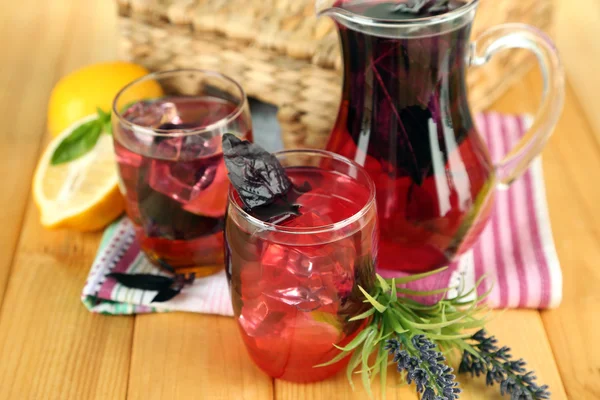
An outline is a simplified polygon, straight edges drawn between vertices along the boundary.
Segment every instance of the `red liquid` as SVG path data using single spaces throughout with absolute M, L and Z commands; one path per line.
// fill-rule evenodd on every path
M 377 189 L 377 203 L 381 236 L 378 264 L 381 269 L 421 272 L 435 269 L 450 263 L 455 255 L 469 248 L 484 227 L 490 209 L 492 166 L 487 151 L 474 127 L 467 101 L 465 76 L 470 30 L 469 24 L 444 33 L 415 38 L 386 38 L 369 35 L 338 24 L 343 51 L 345 77 L 341 107 L 327 150 L 334 151 L 363 165 L 374 181 Z M 381 2 L 369 8 L 359 2 L 341 0 L 337 6 L 371 17 L 403 20 L 416 16 L 392 11 L 399 2 Z M 459 7 L 462 3 L 454 0 L 452 7 Z
M 241 334 L 251 357 L 262 370 L 272 377 L 297 382 L 307 382 L 325 379 L 344 367 L 345 361 L 326 367 L 313 368 L 318 364 L 326 362 L 339 353 L 333 344 L 342 346 L 350 341 L 362 327 L 362 322 L 347 322 L 350 317 L 367 310 L 357 286 L 370 288 L 374 278 L 373 262 L 376 230 L 375 209 L 364 215 L 362 227 L 349 231 L 337 231 L 319 234 L 294 235 L 277 232 L 252 233 L 239 226 L 231 216 L 227 219 L 226 234 L 226 264 L 231 283 L 232 303 Z M 335 173 L 308 167 L 287 169 L 290 179 L 298 186 L 308 181 L 313 189 L 299 198 L 297 202 L 303 215 L 287 221 L 283 226 L 301 228 L 320 226 L 341 221 L 357 213 L 368 200 L 369 190 L 351 178 Z
M 203 275 L 210 274 L 223 266 L 223 226 L 229 183 L 222 153 L 220 136 L 201 135 L 177 136 L 181 129 L 199 129 L 227 117 L 235 110 L 236 105 L 214 97 L 167 97 L 153 101 L 143 101 L 130 106 L 124 114 L 125 119 L 138 125 L 169 130 L 173 136 L 154 136 L 150 133 L 132 130 L 123 124 L 116 126 L 114 143 L 120 175 L 122 192 L 125 196 L 127 213 L 135 225 L 137 237 L 144 252 L 155 262 L 164 261 L 180 272 L 184 269 Z M 251 132 L 242 120 L 234 120 L 227 131 L 239 133 L 243 137 L 251 140 Z

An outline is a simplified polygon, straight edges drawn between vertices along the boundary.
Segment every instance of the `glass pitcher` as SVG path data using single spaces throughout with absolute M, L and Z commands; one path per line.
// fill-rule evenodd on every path
M 375 182 L 381 237 L 378 258 L 379 269 L 421 273 L 446 265 L 457 255 L 470 248 L 482 231 L 489 217 L 496 188 L 505 188 L 525 171 L 530 163 L 540 152 L 552 132 L 561 112 L 564 95 L 563 71 L 554 45 L 546 35 L 533 27 L 521 24 L 500 25 L 485 32 L 474 42 L 470 42 L 470 32 L 479 1 L 390 0 L 323 0 L 316 3 L 318 14 L 332 17 L 338 28 L 344 64 L 344 80 L 341 106 L 327 149 L 347 157 L 364 166 Z M 540 108 L 527 134 L 499 163 L 494 164 L 474 124 L 466 95 L 466 73 L 469 66 L 484 66 L 497 52 L 511 48 L 528 49 L 534 53 L 541 65 L 544 92 Z

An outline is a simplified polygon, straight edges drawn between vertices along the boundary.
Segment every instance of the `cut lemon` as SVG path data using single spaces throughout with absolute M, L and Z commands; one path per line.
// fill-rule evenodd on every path
M 124 200 L 118 189 L 117 167 L 112 144 L 112 136 L 102 133 L 94 148 L 84 155 L 70 162 L 51 166 L 51 159 L 54 152 L 63 139 L 79 126 L 97 117 L 93 115 L 80 120 L 73 124 L 50 142 L 39 161 L 34 177 L 33 186 L 34 200 L 40 211 L 42 226 L 49 228 L 69 228 L 82 231 L 92 231 L 104 227 L 124 211 Z
M 149 73 L 147 69 L 139 65 L 121 61 L 94 64 L 86 66 L 63 77 L 53 89 L 48 106 L 48 131 L 54 137 L 75 122 L 89 114 L 94 113 L 100 108 L 107 112 L 111 110 L 112 102 L 118 92 L 127 84 Z M 162 87 L 155 80 L 149 80 L 128 90 L 126 96 L 122 98 L 123 104 L 138 100 L 163 96 Z

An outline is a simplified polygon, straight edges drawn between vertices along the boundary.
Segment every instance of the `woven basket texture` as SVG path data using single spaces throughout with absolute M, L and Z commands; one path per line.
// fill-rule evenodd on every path
M 197 68 L 217 70 L 240 82 L 249 96 L 277 106 L 283 141 L 285 148 L 323 148 L 337 116 L 341 89 L 341 62 L 337 33 L 331 18 L 316 18 L 312 0 L 118 0 L 120 40 L 119 47 L 120 57 L 143 65 L 154 71 L 178 68 Z M 469 69 L 467 80 L 472 109 L 476 112 L 486 108 L 535 64 L 535 60 L 524 51 L 502 52 L 487 66 Z M 521 22 L 533 25 L 543 30 L 550 30 L 552 18 L 552 2 L 548 0 L 481 0 L 473 31 L 473 38 L 489 27 L 506 22 Z

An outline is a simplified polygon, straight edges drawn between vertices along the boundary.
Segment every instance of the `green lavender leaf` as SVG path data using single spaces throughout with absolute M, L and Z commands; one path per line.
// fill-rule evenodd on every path
M 362 363 L 364 367 L 361 371 L 361 378 L 363 386 L 367 393 L 369 398 L 373 398 L 370 382 L 370 375 L 368 369 L 368 364 L 369 357 L 373 351 L 373 341 L 376 333 L 371 330 L 368 335 L 363 346 L 362 353 Z
M 387 354 L 383 346 L 379 346 L 379 349 L 380 355 L 385 355 L 385 357 L 382 357 L 380 363 L 380 376 L 381 396 L 384 400 L 386 397 L 387 373 L 388 359 L 388 358 Z
M 354 370 L 357 368 L 361 361 L 361 357 L 362 351 L 358 351 L 363 349 L 362 348 L 358 348 L 352 353 L 346 372 L 346 376 L 349 382 L 352 389 L 353 391 L 354 389 L 354 384 L 352 375 Z
M 398 278 L 394 278 L 396 284 L 404 284 L 420 280 L 440 273 L 448 269 L 448 267 L 444 267 L 436 270 L 424 273 L 406 276 L 407 277 Z
M 408 332 L 408 330 L 403 328 L 403 327 L 399 321 L 390 314 L 392 313 L 384 313 L 384 318 L 386 322 L 391 328 L 396 333 L 400 334 Z
M 433 290 L 429 291 L 419 291 L 402 288 L 397 288 L 397 292 L 400 293 L 413 296 L 425 297 L 435 295 L 442 294 L 446 294 L 449 290 L 449 288 Z
M 383 277 L 382 277 L 378 274 L 377 273 L 376 277 L 383 292 L 387 292 L 390 290 L 390 286 Z
M 435 330 L 450 326 L 463 319 L 467 316 L 465 314 L 457 319 L 445 322 L 435 323 L 419 323 L 408 321 L 409 325 L 413 327 L 418 328 L 422 330 Z
M 372 304 L 375 309 L 381 313 L 383 313 L 386 309 L 387 308 L 380 303 L 373 297 L 360 286 L 359 285 L 359 290 L 362 292 L 366 299 L 365 302 L 368 302 Z
M 360 314 L 353 317 L 348 320 L 350 322 L 364 319 L 368 318 L 374 314 L 376 310 L 375 308 L 371 308 L 365 312 Z
M 417 336 L 427 340 L 450 357 L 457 351 L 471 353 L 478 351 L 470 348 L 466 342 L 472 335 L 468 330 L 482 327 L 488 320 L 480 315 L 487 308 L 481 302 L 487 293 L 474 299 L 466 300 L 473 295 L 473 291 L 466 295 L 462 284 L 457 287 L 458 295 L 453 299 L 445 299 L 450 288 L 428 291 L 417 291 L 397 286 L 428 277 L 445 270 L 441 269 L 436 271 L 403 278 L 386 280 L 378 276 L 369 292 L 361 285 L 357 285 L 364 302 L 371 306 L 367 311 L 361 310 L 360 314 L 349 316 L 349 321 L 367 320 L 366 327 L 345 347 L 337 347 L 341 352 L 329 362 L 321 365 L 330 365 L 350 355 L 350 361 L 346 372 L 352 386 L 352 373 L 360 374 L 362 383 L 371 398 L 371 382 L 379 373 L 382 393 L 385 393 L 389 355 L 387 345 L 392 342 L 409 352 L 411 357 L 418 356 L 422 350 L 414 341 Z M 428 305 L 406 296 L 416 296 L 443 295 L 442 299 L 435 304 Z M 406 382 L 407 374 L 400 376 Z M 429 378 L 436 376 L 429 371 Z
M 342 351 L 333 358 L 327 362 L 316 365 L 313 367 L 316 368 L 323 367 L 331 365 L 336 363 L 348 356 L 349 352 L 344 350 L 338 346 L 334 344 L 335 345 L 333 346 Z
M 426 334 L 430 339 L 435 340 L 446 340 L 463 339 L 471 337 L 473 335 L 470 333 L 463 334 L 449 335 L 431 333 Z
M 390 302 L 395 302 L 398 300 L 397 295 L 397 284 L 395 279 L 394 277 L 391 281 Z

